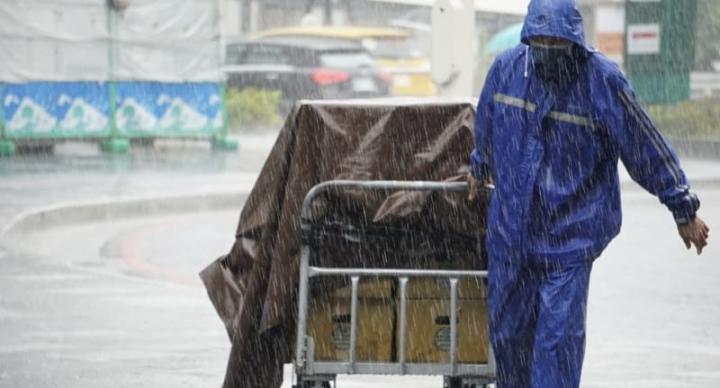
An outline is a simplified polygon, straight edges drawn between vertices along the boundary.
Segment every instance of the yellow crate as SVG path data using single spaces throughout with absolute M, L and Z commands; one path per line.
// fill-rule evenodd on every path
M 393 345 L 395 325 L 395 303 L 392 297 L 392 282 L 388 280 L 369 279 L 361 282 L 358 292 L 358 318 L 356 360 L 371 362 L 389 362 L 393 360 Z M 350 302 L 351 290 L 349 286 L 336 291 L 335 295 L 311 300 L 308 318 L 308 333 L 315 339 L 315 359 L 319 361 L 347 361 L 349 356 L 350 328 Z
M 449 286 L 447 282 L 428 278 L 412 279 L 408 288 L 408 326 L 406 342 L 406 361 L 416 363 L 443 363 L 449 361 Z M 365 362 L 396 362 L 399 336 L 399 305 L 397 297 L 393 298 L 392 280 L 386 279 L 364 279 L 359 285 L 358 298 L 357 360 Z M 315 339 L 315 359 L 319 361 L 347 361 L 350 333 L 350 305 L 351 287 L 346 287 L 336 291 L 334 295 L 310 300 L 307 333 Z M 486 363 L 488 358 L 488 344 L 486 290 L 482 280 L 462 279 L 459 284 L 458 317 L 458 363 Z
M 449 362 L 450 332 L 449 311 L 450 301 L 437 299 L 417 299 L 408 301 L 408 328 L 406 342 L 406 358 L 408 362 L 417 363 L 444 363 Z M 489 342 L 487 316 L 487 307 L 485 299 L 467 299 L 458 301 L 458 363 L 486 363 L 488 359 L 488 346 Z M 399 340 L 399 331 L 397 338 Z
M 408 287 L 408 299 L 450 299 L 450 283 L 448 279 L 444 278 L 411 278 Z M 480 260 L 469 257 L 464 257 L 458 259 L 443 261 L 433 258 L 428 259 L 422 266 L 422 269 L 445 270 L 463 270 L 468 271 L 479 270 L 481 266 Z M 463 299 L 482 299 L 487 298 L 486 283 L 484 279 L 480 278 L 474 278 L 464 277 L 459 280 L 458 287 L 458 298 Z
M 388 299 L 392 297 L 392 289 L 393 281 L 389 278 L 375 278 L 369 277 L 367 278 L 361 278 L 358 287 L 358 297 L 362 299 Z M 352 290 L 350 286 L 347 286 L 335 291 L 335 297 L 344 298 L 350 299 Z
M 416 278 L 409 281 L 407 293 L 408 299 L 450 299 L 450 283 L 448 279 L 438 278 Z M 487 294 L 486 287 L 483 279 L 477 278 L 461 278 L 458 283 L 458 299 L 487 299 Z

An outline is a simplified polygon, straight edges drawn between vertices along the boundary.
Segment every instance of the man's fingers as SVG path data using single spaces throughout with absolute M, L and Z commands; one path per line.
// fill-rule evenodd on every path
M 682 235 L 682 239 L 685 245 L 688 250 L 691 249 L 691 244 L 689 239 L 683 236 Z
M 705 242 L 708 238 L 709 234 L 703 230 L 701 230 L 697 233 L 697 237 Z
M 709 227 L 700 219 L 698 218 L 690 224 L 681 226 L 679 228 L 680 235 L 688 250 L 695 246 L 698 255 L 701 255 L 704 248 L 708 245 L 707 241 L 709 236 Z
M 705 238 L 695 238 L 697 239 L 693 239 L 692 241 L 696 248 L 697 252 L 697 253 L 699 256 L 706 245 L 707 247 L 707 242 Z
M 472 202 L 473 201 L 477 198 L 477 194 L 478 188 L 480 182 L 472 176 L 468 175 L 468 200 Z

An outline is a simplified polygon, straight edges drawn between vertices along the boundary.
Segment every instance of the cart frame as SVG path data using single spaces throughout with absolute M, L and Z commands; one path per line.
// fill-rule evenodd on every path
M 310 267 L 311 247 L 303 238 L 300 254 L 297 342 L 294 366 L 298 381 L 297 387 L 328 387 L 338 374 L 404 375 L 444 375 L 446 387 L 481 387 L 491 384 L 495 381 L 496 368 L 492 345 L 488 346 L 488 364 L 460 364 L 457 360 L 457 340 L 458 282 L 461 277 L 487 278 L 487 271 L 427 270 Z M 450 281 L 450 342 L 448 363 L 406 363 L 407 311 L 407 286 L 409 279 L 418 277 L 444 278 Z M 398 279 L 400 299 L 398 353 L 398 362 L 358 362 L 356 358 L 358 291 L 359 280 L 363 277 L 386 277 Z M 343 362 L 319 362 L 315 360 L 314 341 L 307 333 L 309 294 L 309 279 L 321 276 L 343 276 L 351 279 L 350 343 L 347 360 Z M 312 219 L 312 202 L 321 193 L 336 190 L 385 191 L 415 191 L 460 192 L 469 190 L 466 182 L 391 181 L 363 181 L 335 180 L 321 183 L 309 190 L 302 205 L 302 233 L 310 233 L 312 226 L 306 221 Z M 479 241 L 477 248 L 480 254 L 481 245 Z M 492 189 L 491 185 L 484 189 Z

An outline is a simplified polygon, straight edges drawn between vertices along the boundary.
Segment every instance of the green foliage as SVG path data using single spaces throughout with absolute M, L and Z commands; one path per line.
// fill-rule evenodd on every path
M 234 131 L 247 129 L 268 128 L 272 128 L 278 125 L 281 120 L 278 110 L 282 95 L 280 91 L 270 90 L 261 90 L 254 88 L 245 88 L 241 90 L 235 89 L 228 89 L 226 97 L 229 130 Z
M 720 8 L 718 0 L 699 0 L 697 6 L 696 37 L 696 44 L 695 67 L 698 71 L 712 71 L 712 62 L 720 59 L 719 48 L 720 50 L 720 41 L 718 38 L 720 35 Z
M 703 100 L 699 101 L 685 101 L 681 103 L 673 105 L 654 105 L 648 107 L 648 111 L 656 124 L 666 136 L 679 139 L 708 140 L 720 140 L 720 101 L 714 100 Z

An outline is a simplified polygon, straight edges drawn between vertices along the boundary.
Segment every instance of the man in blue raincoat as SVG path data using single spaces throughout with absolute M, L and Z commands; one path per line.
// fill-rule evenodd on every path
M 522 33 L 522 44 L 499 55 L 489 72 L 477 109 L 475 149 L 471 155 L 470 196 L 472 201 L 479 184 L 494 182 L 495 186 L 488 214 L 489 296 L 490 331 L 498 368 L 498 388 L 553 388 L 578 387 L 584 354 L 586 310 L 590 272 L 594 261 L 620 230 L 621 218 L 618 160 L 622 161 L 633 178 L 669 208 L 688 249 L 694 244 L 699 255 L 707 242 L 709 229 L 697 215 L 699 200 L 689 189 L 688 183 L 674 152 L 636 100 L 633 90 L 617 66 L 585 44 L 581 15 L 574 0 L 531 0 Z

